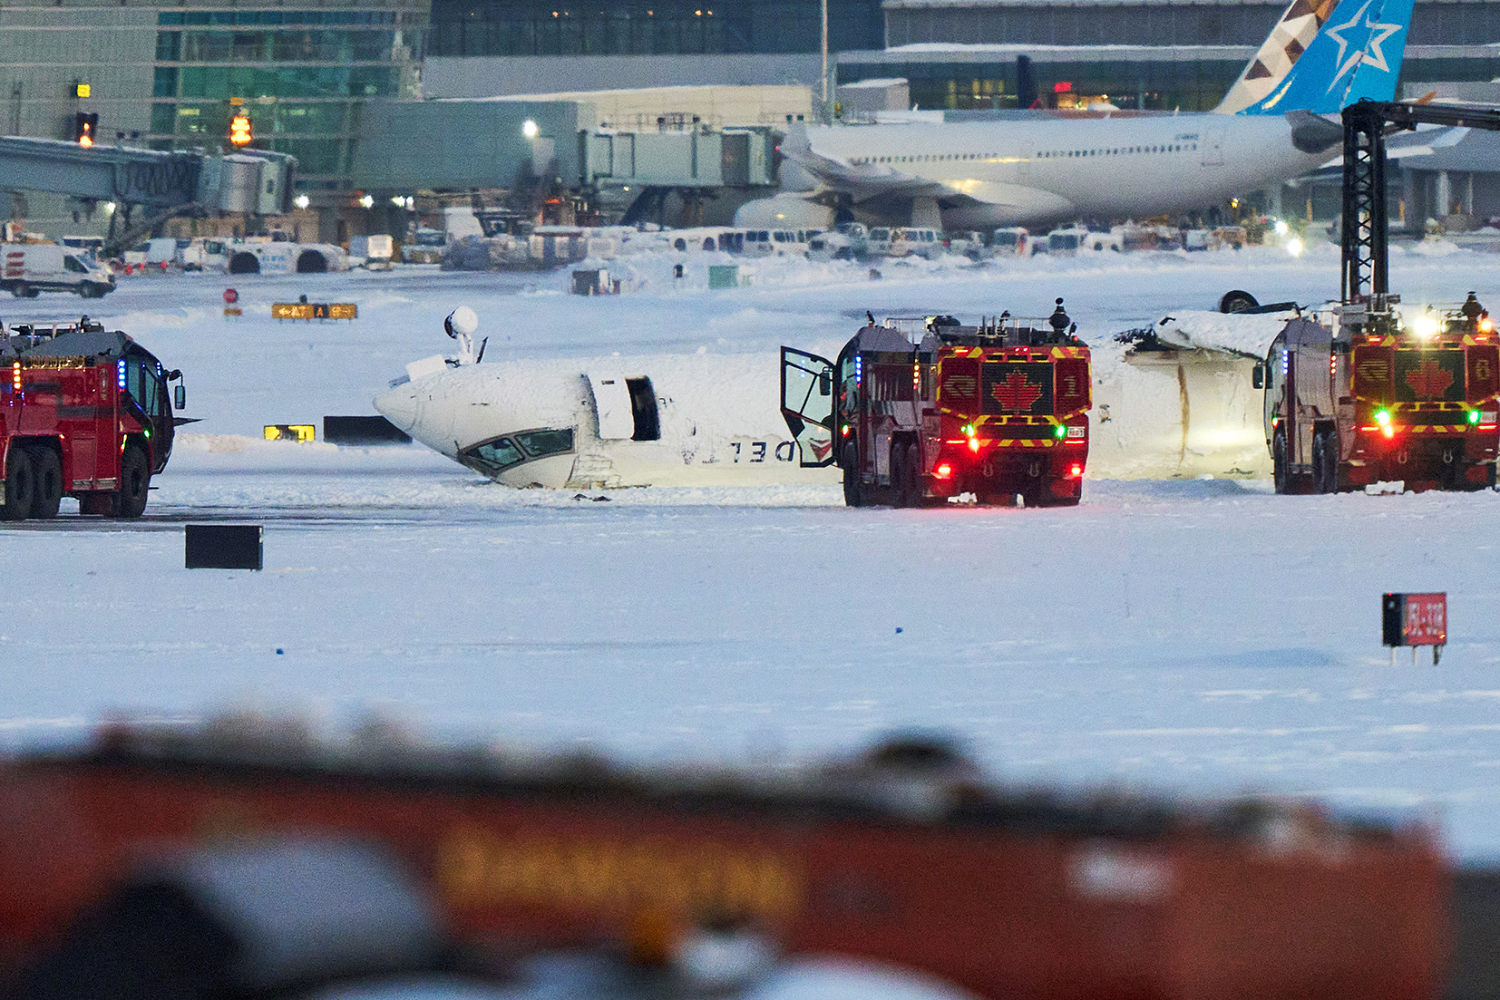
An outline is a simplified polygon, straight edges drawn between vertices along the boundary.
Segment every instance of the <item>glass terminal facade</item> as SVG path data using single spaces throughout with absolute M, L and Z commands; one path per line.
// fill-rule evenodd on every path
M 432 0 L 430 54 L 436 56 L 635 55 L 801 53 L 820 50 L 820 0 L 612 0 L 573 4 L 547 0 Z M 884 44 L 884 27 L 880 0 L 828 0 L 831 51 L 881 48 Z
M 250 115 L 255 147 L 288 153 L 299 158 L 299 190 L 347 190 L 351 145 L 358 132 L 357 103 L 370 99 L 414 97 L 427 9 L 422 2 L 374 2 L 357 10 L 318 4 L 315 9 L 171 9 L 158 11 L 148 141 L 153 148 L 213 147 L 222 144 L 236 107 Z

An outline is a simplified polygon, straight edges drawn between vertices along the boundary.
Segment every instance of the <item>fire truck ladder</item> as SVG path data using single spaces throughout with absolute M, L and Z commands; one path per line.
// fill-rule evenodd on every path
M 1342 267 L 1341 302 L 1364 301 L 1368 295 L 1384 296 L 1388 291 L 1388 222 L 1385 169 L 1385 131 L 1414 129 L 1419 123 L 1500 131 L 1500 110 L 1424 104 L 1362 100 L 1343 109 L 1344 149 L 1342 199 Z

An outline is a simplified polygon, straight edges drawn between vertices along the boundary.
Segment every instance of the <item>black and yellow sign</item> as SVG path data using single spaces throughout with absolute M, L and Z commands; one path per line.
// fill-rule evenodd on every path
M 357 305 L 352 303 L 315 303 L 300 302 L 296 303 L 272 303 L 272 319 L 283 320 L 353 320 L 357 318 Z
M 307 442 L 315 440 L 315 425 L 287 424 L 263 425 L 264 440 L 293 440 L 299 442 Z

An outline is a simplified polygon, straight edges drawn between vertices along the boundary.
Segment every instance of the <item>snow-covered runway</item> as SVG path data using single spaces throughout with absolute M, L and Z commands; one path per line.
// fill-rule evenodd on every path
M 335 730 L 369 711 L 394 714 L 440 736 L 557 745 L 583 740 L 631 757 L 731 761 L 847 750 L 878 732 L 910 726 L 961 734 L 994 773 L 1017 781 L 1106 782 L 1207 793 L 1265 790 L 1308 793 L 1361 809 L 1435 809 L 1462 857 L 1500 855 L 1500 577 L 1495 570 L 1498 493 L 1277 498 L 1263 480 L 1089 481 L 1079 509 L 845 510 L 832 486 L 631 490 L 581 495 L 502 489 L 421 448 L 349 449 L 254 442 L 261 424 L 369 411 L 368 400 L 406 360 L 439 349 L 436 322 L 462 300 L 491 315 L 524 310 L 528 322 L 491 325 L 492 346 L 519 358 L 636 350 L 767 349 L 782 341 L 826 347 L 848 335 L 848 309 L 931 305 L 963 315 L 1064 286 L 1081 328 L 1111 332 L 1230 287 L 1310 301 L 1337 288 L 1337 254 L 1293 267 L 1267 255 L 1231 271 L 1225 261 L 1043 262 L 1010 271 L 942 272 L 790 290 L 761 287 L 717 297 L 668 289 L 604 302 L 534 294 L 483 276 L 426 275 L 418 284 L 361 276 L 239 282 L 248 311 L 299 289 L 362 302 L 357 326 L 226 324 L 215 315 L 222 279 L 151 279 L 94 306 L 187 375 L 193 424 L 138 524 L 64 518 L 0 530 L 0 574 L 7 591 L 0 631 L 0 721 L 10 745 L 77 737 L 108 711 L 192 718 L 233 706 L 297 712 Z M 1451 641 L 1440 667 L 1379 646 L 1380 594 L 1387 590 L 1447 590 Z M 185 571 L 181 525 L 190 521 L 265 524 L 265 572 Z M 1494 273 L 1490 258 L 1466 254 L 1393 268 L 1393 280 L 1459 297 Z M 43 298 L 40 311 L 66 317 L 75 301 Z

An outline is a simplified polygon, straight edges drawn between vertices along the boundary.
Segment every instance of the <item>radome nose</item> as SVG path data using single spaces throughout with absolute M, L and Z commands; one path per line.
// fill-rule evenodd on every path
M 394 425 L 405 433 L 411 434 L 418 420 L 419 410 L 416 394 L 408 385 L 399 387 L 375 397 L 373 401 L 374 407 Z

